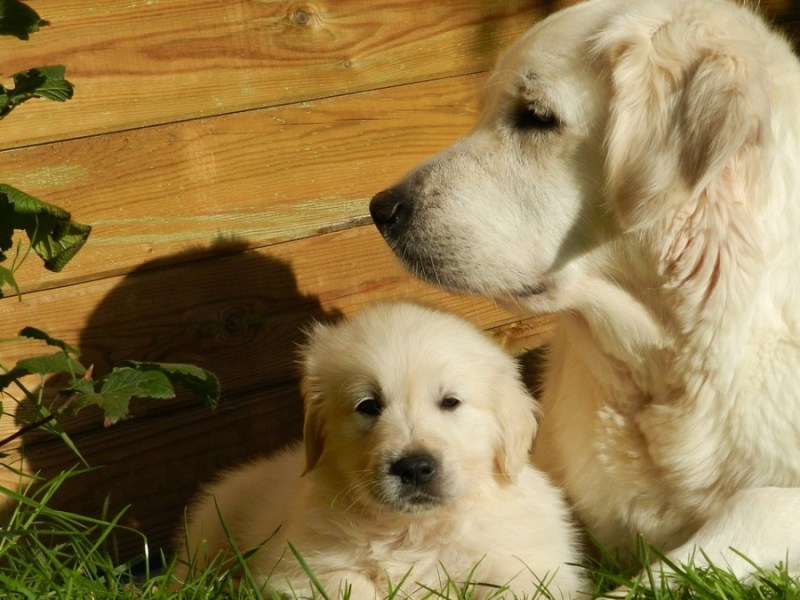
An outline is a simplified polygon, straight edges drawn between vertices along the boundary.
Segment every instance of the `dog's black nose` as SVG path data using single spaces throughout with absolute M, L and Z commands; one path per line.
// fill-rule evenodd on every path
M 399 185 L 380 192 L 373 197 L 370 203 L 370 211 L 373 221 L 383 235 L 390 231 L 395 232 L 403 228 L 409 221 L 412 211 L 412 204 L 406 192 Z
M 416 486 L 420 486 L 430 482 L 434 477 L 437 471 L 437 463 L 432 455 L 425 453 L 416 453 L 403 456 L 391 464 L 390 469 L 391 474 L 398 477 L 404 485 Z

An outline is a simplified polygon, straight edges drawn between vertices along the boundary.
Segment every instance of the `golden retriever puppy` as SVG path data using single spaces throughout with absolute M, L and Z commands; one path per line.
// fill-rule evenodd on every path
M 350 590 L 353 600 L 382 598 L 399 588 L 402 597 L 417 597 L 447 585 L 475 585 L 476 597 L 493 597 L 501 587 L 523 596 L 545 586 L 557 597 L 567 597 L 583 587 L 574 536 L 566 506 L 559 492 L 527 461 L 536 426 L 534 401 L 520 380 L 516 363 L 472 326 L 451 315 L 410 304 L 400 303 L 371 307 L 350 320 L 334 325 L 316 324 L 303 352 L 305 409 L 304 444 L 230 472 L 204 491 L 189 512 L 185 561 L 200 565 L 231 548 L 220 517 L 240 551 L 260 547 L 248 564 L 267 591 L 306 597 L 312 594 L 310 579 L 288 547 L 291 543 L 330 595 Z
M 370 207 L 375 224 L 403 262 L 421 277 L 457 290 L 484 294 L 530 313 L 556 312 L 561 325 L 552 346 L 541 401 L 545 416 L 533 457 L 566 491 L 583 521 L 609 549 L 634 547 L 637 533 L 682 563 L 698 550 L 744 577 L 755 568 L 732 547 L 765 568 L 783 562 L 794 575 L 800 573 L 800 155 L 800 65 L 789 44 L 742 3 L 723 0 L 591 0 L 548 16 L 509 48 L 488 80 L 476 128 L 454 145 L 420 165 L 395 186 L 375 196 Z

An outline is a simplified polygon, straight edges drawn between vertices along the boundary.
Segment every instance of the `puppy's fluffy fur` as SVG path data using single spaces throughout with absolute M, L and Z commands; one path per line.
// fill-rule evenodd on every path
M 377 305 L 338 325 L 316 325 L 304 350 L 305 444 L 231 472 L 204 491 L 189 513 L 187 543 L 196 565 L 230 549 L 219 515 L 241 551 L 264 544 L 249 562 L 250 569 L 273 590 L 311 595 L 310 581 L 286 545 L 291 542 L 329 592 L 352 585 L 352 599 L 383 598 L 394 585 L 413 596 L 424 585 L 437 590 L 448 579 L 494 584 L 530 594 L 544 581 L 555 595 L 573 593 L 581 587 L 577 556 L 565 502 L 543 475 L 528 465 L 529 446 L 536 427 L 534 402 L 520 381 L 515 362 L 474 328 L 454 316 L 411 304 Z M 492 588 L 478 588 L 479 598 Z
M 561 324 L 552 348 L 542 399 L 545 416 L 534 454 L 539 463 L 563 486 L 589 528 L 610 548 L 631 548 L 638 532 L 682 562 L 699 546 L 714 561 L 745 575 L 753 566 L 729 549 L 732 545 L 765 568 L 788 560 L 789 571 L 800 573 L 800 159 L 800 66 L 786 41 L 740 3 L 715 0 L 591 0 L 554 14 L 535 26 L 504 54 L 487 84 L 478 123 L 469 135 L 414 170 L 406 179 L 373 199 L 370 212 L 385 238 L 410 269 L 432 282 L 501 299 L 529 313 L 556 312 Z

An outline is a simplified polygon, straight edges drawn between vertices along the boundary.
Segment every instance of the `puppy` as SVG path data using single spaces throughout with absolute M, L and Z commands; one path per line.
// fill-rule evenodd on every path
M 230 472 L 205 490 L 190 510 L 183 562 L 201 567 L 210 559 L 231 554 L 225 527 L 240 551 L 258 548 L 248 566 L 268 592 L 311 597 L 313 584 L 289 547 L 290 543 L 330 594 L 350 592 L 353 599 L 381 598 L 398 589 L 404 597 L 419 597 L 453 584 L 475 587 L 476 597 L 494 597 L 504 588 L 522 597 L 546 586 L 555 597 L 568 597 L 583 587 L 568 510 L 558 491 L 528 463 L 529 449 L 536 427 L 534 402 L 520 380 L 515 362 L 473 327 L 451 315 L 410 304 L 377 305 L 338 325 L 315 325 L 303 352 L 305 411 L 304 444 Z
M 561 325 L 553 342 L 541 400 L 545 416 L 534 452 L 535 459 L 566 491 L 583 521 L 609 550 L 633 548 L 638 533 L 679 562 L 702 562 L 701 554 L 743 576 L 754 569 L 749 560 L 768 568 L 783 562 L 792 574 L 800 573 L 800 207 L 800 64 L 786 41 L 740 2 L 713 0 L 591 0 L 551 15 L 518 40 L 501 58 L 487 83 L 477 124 L 467 136 L 413 170 L 403 181 L 373 198 L 370 208 L 375 224 L 401 260 L 420 277 L 453 289 L 486 295 L 530 313 L 556 312 Z

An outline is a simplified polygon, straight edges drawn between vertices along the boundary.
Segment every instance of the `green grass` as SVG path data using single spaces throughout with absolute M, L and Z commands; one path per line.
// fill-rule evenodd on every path
M 215 564 L 195 574 L 193 580 L 180 590 L 169 589 L 176 559 L 164 555 L 148 556 L 146 550 L 138 560 L 121 562 L 116 559 L 115 536 L 123 528 L 119 523 L 122 514 L 97 519 L 50 508 L 50 500 L 66 478 L 80 476 L 80 471 L 72 471 L 47 481 L 27 480 L 21 492 L 0 488 L 0 494 L 12 498 L 17 505 L 0 530 L 0 598 L 26 599 L 159 600 L 254 600 L 262 597 L 258 584 L 246 569 L 246 553 L 224 565 Z M 713 568 L 675 567 L 674 579 L 670 586 L 651 573 L 645 573 L 641 583 L 620 574 L 621 568 L 607 556 L 586 568 L 594 583 L 594 598 L 620 586 L 631 588 L 625 597 L 632 599 L 706 600 L 800 600 L 800 583 L 780 569 L 760 572 L 750 583 L 744 584 L 722 569 Z M 473 597 L 479 586 L 444 580 L 424 594 L 429 599 L 466 600 Z M 338 600 L 337 596 L 319 588 L 317 598 Z M 530 598 L 549 598 L 544 591 L 531 590 Z M 494 598 L 506 597 L 501 589 L 495 589 L 490 596 Z M 387 589 L 387 598 L 401 598 L 400 594 Z M 142 536 L 142 547 L 147 549 L 147 540 Z
M 679 565 L 672 562 L 656 550 L 640 543 L 639 555 L 641 564 L 646 566 L 636 572 L 636 576 L 624 575 L 617 561 L 605 554 L 593 564 L 585 567 L 594 584 L 594 597 L 605 597 L 652 600 L 800 600 L 800 580 L 789 576 L 781 564 L 770 571 L 754 567 L 755 574 L 744 583 L 726 570 L 712 564 L 707 560 L 702 561 L 703 566 Z M 666 576 L 647 568 L 648 563 L 659 561 L 670 570 L 670 575 Z M 619 592 L 620 588 L 625 588 L 627 592 Z

